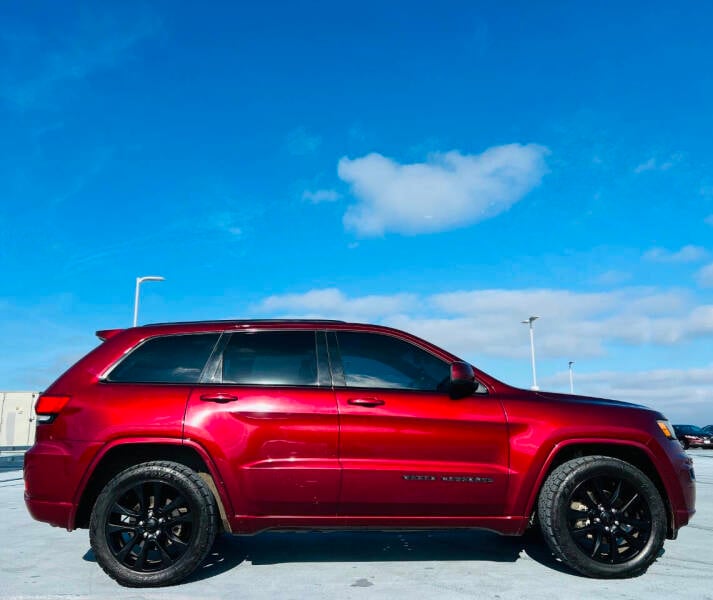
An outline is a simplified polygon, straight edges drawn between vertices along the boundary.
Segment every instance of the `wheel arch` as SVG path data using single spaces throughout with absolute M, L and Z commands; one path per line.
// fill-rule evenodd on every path
M 74 503 L 75 508 L 70 518 L 70 529 L 79 528 L 87 528 L 94 503 L 104 486 L 117 474 L 127 468 L 140 463 L 159 460 L 168 460 L 182 464 L 196 471 L 207 484 L 215 498 L 223 525 L 226 531 L 231 531 L 227 510 L 232 510 L 216 468 L 203 448 L 199 445 L 178 440 L 117 440 L 104 447 L 97 456 L 88 470 Z
M 600 455 L 622 460 L 634 466 L 643 472 L 655 485 L 664 503 L 667 517 L 666 531 L 669 539 L 675 537 L 673 526 L 674 521 L 673 510 L 667 489 L 660 474 L 655 465 L 654 459 L 650 451 L 646 446 L 631 442 L 615 440 L 573 440 L 558 444 L 553 449 L 543 467 L 528 501 L 526 514 L 531 516 L 535 513 L 537 500 L 544 483 L 551 472 L 562 464 L 570 460 L 586 456 Z

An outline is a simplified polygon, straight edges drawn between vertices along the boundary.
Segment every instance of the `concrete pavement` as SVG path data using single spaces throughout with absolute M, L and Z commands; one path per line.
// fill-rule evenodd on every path
M 666 542 L 664 555 L 642 577 L 626 580 L 592 580 L 574 574 L 553 560 L 542 542 L 533 539 L 508 538 L 485 532 L 373 533 L 267 533 L 245 538 L 225 536 L 219 539 L 208 562 L 187 582 L 170 588 L 150 589 L 124 589 L 107 577 L 94 561 L 85 529 L 71 533 L 31 520 L 22 500 L 23 486 L 20 470 L 0 471 L 0 598 L 140 599 L 221 598 L 318 600 L 323 598 L 354 599 L 445 599 L 476 598 L 566 600 L 589 598 L 644 599 L 682 597 L 713 600 L 713 451 L 692 451 L 698 482 L 698 511 L 691 525 L 682 529 L 677 540 Z

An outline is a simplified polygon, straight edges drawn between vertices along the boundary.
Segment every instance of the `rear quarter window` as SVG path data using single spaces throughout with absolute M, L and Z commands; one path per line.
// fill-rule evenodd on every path
M 176 335 L 158 337 L 147 340 L 132 351 L 112 369 L 106 379 L 111 382 L 134 383 L 197 383 L 204 367 L 220 335 L 219 333 L 204 334 Z

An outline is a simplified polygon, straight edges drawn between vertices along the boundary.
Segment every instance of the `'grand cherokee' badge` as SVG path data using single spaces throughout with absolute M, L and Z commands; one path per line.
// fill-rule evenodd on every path
M 492 483 L 494 482 L 493 478 L 489 477 L 474 476 L 448 475 L 435 476 L 433 475 L 411 474 L 406 474 L 402 476 L 404 480 L 411 481 L 437 481 L 465 483 Z

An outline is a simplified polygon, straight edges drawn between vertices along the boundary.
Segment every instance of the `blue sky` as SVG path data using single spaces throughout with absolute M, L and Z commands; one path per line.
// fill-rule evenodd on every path
M 699 3 L 596 3 L 389 2 L 333 3 L 20 2 L 0 4 L 0 268 L 0 334 L 7 344 L 0 370 L 0 389 L 41 389 L 95 344 L 94 330 L 130 325 L 135 276 L 162 275 L 167 281 L 143 287 L 140 322 L 262 316 L 322 316 L 392 324 L 429 338 L 510 383 L 530 385 L 528 331 L 519 321 L 535 313 L 540 386 L 567 391 L 567 362 L 574 359 L 576 391 L 638 401 L 661 408 L 675 421 L 713 422 L 713 156 L 713 39 L 708 34 L 713 8 Z

